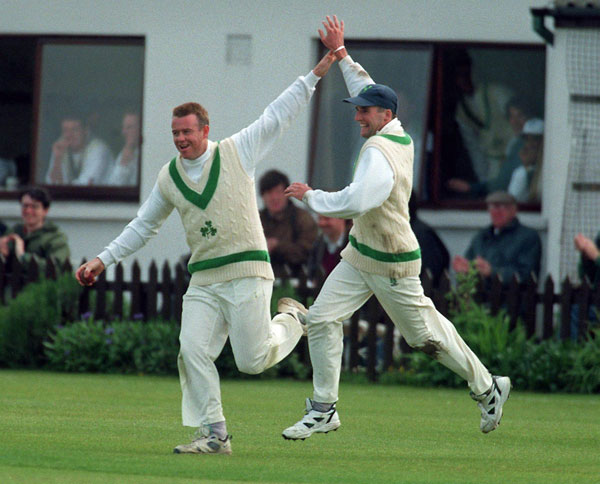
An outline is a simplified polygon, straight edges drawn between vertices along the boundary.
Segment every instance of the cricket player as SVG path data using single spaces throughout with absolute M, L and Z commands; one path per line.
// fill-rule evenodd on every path
M 306 413 L 300 421 L 282 432 L 285 439 L 305 439 L 316 433 L 325 433 L 339 428 L 340 421 L 336 408 L 342 357 L 343 335 L 342 324 L 374 294 L 407 341 L 409 345 L 430 355 L 468 381 L 472 397 L 477 401 L 481 411 L 480 430 L 487 434 L 499 425 L 503 406 L 509 395 L 511 385 L 509 377 L 493 377 L 458 334 L 453 324 L 437 311 L 429 298 L 425 297 L 419 278 L 421 263 L 420 249 L 409 223 L 408 201 L 411 193 L 413 161 L 413 142 L 396 117 L 397 95 L 388 87 L 374 82 L 363 68 L 352 60 L 344 46 L 344 25 L 335 16 L 324 21 L 325 33 L 319 30 L 322 42 L 337 58 L 351 97 L 343 100 L 355 106 L 355 119 L 360 125 L 360 134 L 366 140 L 359 154 L 352 183 L 341 191 L 331 193 L 315 190 L 302 183 L 292 183 L 286 190 L 287 195 L 301 200 L 320 215 L 354 219 L 348 244 L 341 254 L 342 260 L 333 270 L 306 316 L 310 354 L 313 367 L 314 399 L 306 399 Z
M 270 320 L 273 274 L 257 207 L 254 180 L 257 163 L 270 151 L 275 142 L 308 103 L 320 78 L 326 74 L 336 57 L 329 53 L 306 76 L 300 77 L 269 105 L 256 122 L 218 143 L 210 140 L 208 112 L 198 103 L 186 103 L 174 108 L 171 126 L 174 144 L 179 154 L 163 166 L 149 197 L 139 210 L 136 217 L 108 247 L 95 258 L 77 269 L 76 278 L 82 285 L 91 285 L 105 268 L 136 252 L 154 235 L 174 208 L 179 212 L 192 254 L 188 266 L 192 278 L 183 302 L 178 364 L 182 391 L 182 425 L 199 428 L 199 432 L 192 442 L 175 447 L 174 453 L 231 454 L 231 442 L 221 404 L 219 377 L 214 363 L 229 336 L 238 370 L 251 374 L 257 374 L 281 361 L 294 348 L 304 331 L 296 307 L 281 300 L 278 306 L 280 313 Z

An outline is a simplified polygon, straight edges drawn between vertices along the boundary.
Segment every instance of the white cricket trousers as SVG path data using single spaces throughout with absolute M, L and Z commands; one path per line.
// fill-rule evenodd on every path
M 307 323 L 309 349 L 313 369 L 314 401 L 325 403 L 337 402 L 343 347 L 343 321 L 350 318 L 374 293 L 388 315 L 410 346 L 430 353 L 441 363 L 465 379 L 473 392 L 478 395 L 486 392 L 492 384 L 492 376 L 460 336 L 452 323 L 436 310 L 431 300 L 425 296 L 418 276 L 392 279 L 358 270 L 343 259 L 327 278 L 315 302 L 309 309 Z
M 178 364 L 182 394 L 182 418 L 184 426 L 199 427 L 226 420 L 222 409 L 219 376 L 214 362 L 221 352 L 229 335 L 237 367 L 242 373 L 257 374 L 274 365 L 287 356 L 296 345 L 303 333 L 301 324 L 288 314 L 278 314 L 271 321 L 270 308 L 273 281 L 260 278 L 250 277 L 204 286 L 190 285 L 183 299 L 183 304 Z

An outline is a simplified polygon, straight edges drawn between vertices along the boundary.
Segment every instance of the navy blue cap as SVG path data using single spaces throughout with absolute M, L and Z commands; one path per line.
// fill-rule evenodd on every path
M 398 101 L 396 93 L 390 87 L 380 84 L 371 84 L 364 87 L 357 96 L 344 99 L 343 101 L 360 106 L 375 106 L 392 110 L 392 114 L 396 114 Z

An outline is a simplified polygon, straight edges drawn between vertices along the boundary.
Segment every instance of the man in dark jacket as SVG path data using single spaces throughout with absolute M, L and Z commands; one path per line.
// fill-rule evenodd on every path
M 47 192 L 40 188 L 27 188 L 20 193 L 22 223 L 17 224 L 4 236 L 0 238 L 0 252 L 5 258 L 13 254 L 27 267 L 31 260 L 35 260 L 41 273 L 45 272 L 47 260 L 51 257 L 60 269 L 70 257 L 70 252 L 66 235 L 54 224 L 46 220 L 50 205 L 50 198 Z
M 422 277 L 425 271 L 429 270 L 431 274 L 434 286 L 438 286 L 441 277 L 444 271 L 449 269 L 450 257 L 449 253 L 443 242 L 433 228 L 419 218 L 417 214 L 417 204 L 414 192 L 409 200 L 409 208 L 410 224 L 419 244 L 421 251 L 422 263 L 420 276 Z
M 541 263 L 541 242 L 538 233 L 533 229 L 523 226 L 517 218 L 517 204 L 515 198 L 506 192 L 498 191 L 487 196 L 486 201 L 492 224 L 478 232 L 474 237 L 464 257 L 456 256 L 453 261 L 453 267 L 456 272 L 461 273 L 468 272 L 470 261 L 474 261 L 475 267 L 484 280 L 495 274 L 499 275 L 504 284 L 509 284 L 512 278 L 516 274 L 520 281 L 526 281 L 532 273 L 538 277 Z
M 307 262 L 310 251 L 318 235 L 317 225 L 309 212 L 296 206 L 283 194 L 290 182 L 286 175 L 276 170 L 270 170 L 263 175 L 259 182 L 259 190 L 265 207 L 260 212 L 261 221 L 267 242 L 268 249 L 275 276 L 280 277 L 287 275 L 298 276 L 302 268 Z M 288 269 L 292 273 L 288 275 Z

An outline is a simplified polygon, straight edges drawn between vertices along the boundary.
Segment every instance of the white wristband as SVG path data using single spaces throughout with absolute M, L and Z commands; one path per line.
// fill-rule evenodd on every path
M 335 53 L 345 48 L 345 46 L 343 45 L 339 47 L 334 50 L 333 53 Z

